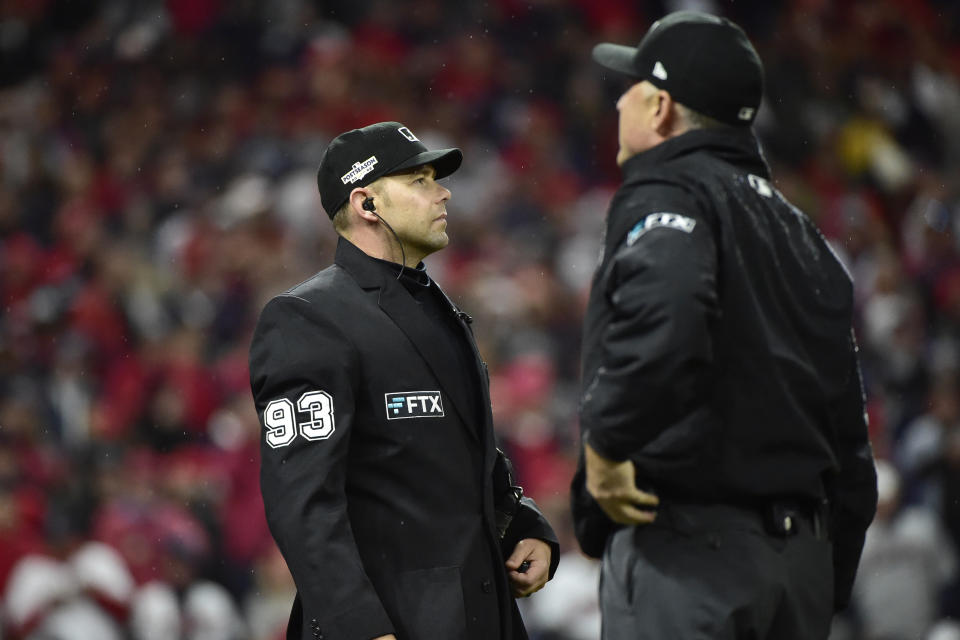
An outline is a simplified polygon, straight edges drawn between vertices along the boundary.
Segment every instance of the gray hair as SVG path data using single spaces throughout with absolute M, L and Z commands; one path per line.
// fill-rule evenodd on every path
M 729 127 L 730 126 L 714 118 L 705 115 L 679 103 L 675 103 L 676 108 L 688 130 L 701 129 L 712 129 Z

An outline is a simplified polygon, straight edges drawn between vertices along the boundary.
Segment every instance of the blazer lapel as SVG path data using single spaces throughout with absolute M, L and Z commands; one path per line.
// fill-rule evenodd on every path
M 496 457 L 496 444 L 493 425 L 492 408 L 489 393 L 489 373 L 477 346 L 471 326 L 472 318 L 464 312 L 438 287 L 440 292 L 448 304 L 455 312 L 462 331 L 472 351 L 477 369 L 477 373 L 481 386 L 482 412 L 483 422 L 481 426 L 485 457 L 486 478 L 490 477 Z
M 441 348 L 428 323 L 424 321 L 424 314 L 414 299 L 399 282 L 392 278 L 384 276 L 384 272 L 375 265 L 369 257 L 347 240 L 339 238 L 335 261 L 349 272 L 362 289 L 379 289 L 379 306 L 406 335 L 438 381 L 445 396 L 450 399 L 463 424 L 473 438 L 480 438 L 475 423 L 478 418 L 469 415 L 468 409 L 471 405 L 467 398 L 462 396 L 459 385 L 444 383 L 464 374 L 454 367 L 455 360 Z M 489 402 L 484 394 L 485 411 Z
M 407 336 L 433 373 L 448 398 L 453 401 L 454 407 L 472 437 L 478 438 L 475 422 L 477 418 L 469 415 L 467 409 L 471 406 L 467 398 L 461 396 L 460 385 L 445 384 L 445 382 L 464 375 L 454 367 L 455 360 L 442 349 L 428 323 L 424 321 L 423 313 L 413 298 L 402 285 L 388 279 L 380 291 L 379 305 Z

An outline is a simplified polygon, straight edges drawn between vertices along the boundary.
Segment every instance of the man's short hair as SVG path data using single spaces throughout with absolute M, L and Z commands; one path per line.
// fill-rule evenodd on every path
M 350 201 L 348 200 L 339 208 L 331 219 L 334 230 L 339 234 L 342 235 L 349 225 L 349 215 Z
M 349 211 L 351 204 L 348 198 L 334 214 L 331 219 L 335 232 L 341 235 L 350 227 L 350 216 Z M 367 185 L 367 189 L 371 191 L 383 203 L 389 205 L 390 201 L 389 197 L 386 191 L 383 187 L 383 178 L 386 176 L 381 176 Z
M 674 103 L 677 110 L 686 124 L 688 129 L 706 129 L 729 128 L 732 126 L 706 115 L 679 103 Z

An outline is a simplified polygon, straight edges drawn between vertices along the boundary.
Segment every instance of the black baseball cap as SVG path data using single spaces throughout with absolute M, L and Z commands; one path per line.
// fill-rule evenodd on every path
M 651 83 L 669 93 L 674 100 L 698 112 L 727 124 L 748 126 L 753 122 L 761 101 L 763 90 L 763 67 L 760 58 L 742 28 L 725 18 L 695 11 L 679 11 L 667 15 L 652 25 L 637 47 L 606 43 L 598 44 L 593 50 L 593 59 L 605 67 Z
M 405 126 L 398 122 L 381 122 L 340 134 L 330 142 L 320 162 L 317 179 L 322 204 L 331 219 L 347 200 L 354 188 L 365 186 L 385 175 L 428 164 L 434 166 L 436 179 L 446 177 L 458 169 L 462 161 L 462 152 L 458 148 L 443 149 L 431 151 Z

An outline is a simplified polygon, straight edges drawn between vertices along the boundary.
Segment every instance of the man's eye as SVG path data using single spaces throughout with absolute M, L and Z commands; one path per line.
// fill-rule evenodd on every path
M 425 178 L 421 177 L 419 178 L 417 178 L 415 182 L 423 184 L 425 184 Z

